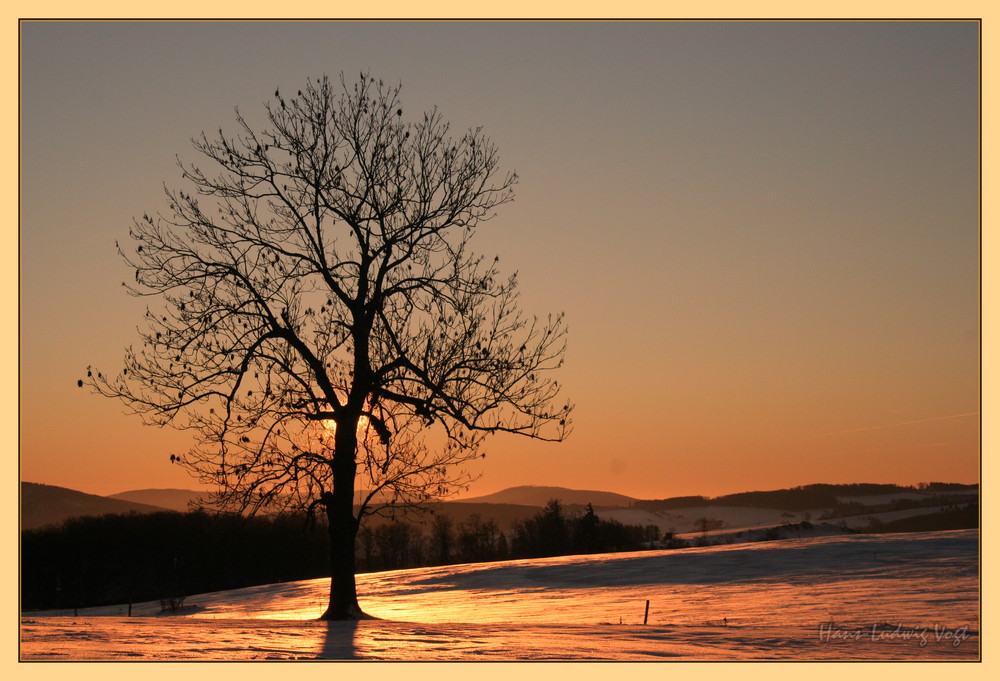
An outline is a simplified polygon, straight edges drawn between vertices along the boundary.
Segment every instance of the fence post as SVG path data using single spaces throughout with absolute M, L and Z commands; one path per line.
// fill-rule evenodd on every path
M 644 620 L 643 624 L 646 625 L 648 621 L 648 618 L 650 602 L 649 600 L 646 600 L 645 611 Z

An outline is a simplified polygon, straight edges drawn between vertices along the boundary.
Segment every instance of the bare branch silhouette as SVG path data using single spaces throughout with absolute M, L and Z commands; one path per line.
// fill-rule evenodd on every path
M 483 455 L 484 437 L 500 431 L 559 442 L 569 433 L 572 404 L 555 404 L 561 389 L 550 373 L 562 364 L 566 338 L 562 316 L 526 317 L 520 309 L 516 276 L 502 276 L 498 261 L 474 254 L 469 240 L 498 207 L 512 200 L 516 175 L 500 171 L 497 149 L 478 127 L 455 137 L 436 108 L 407 123 L 399 89 L 363 74 L 356 83 L 311 80 L 294 96 L 275 95 L 265 106 L 267 123 L 257 130 L 237 111 L 237 135 L 203 135 L 192 141 L 205 166 L 177 161 L 192 192 L 165 189 L 168 211 L 134 220 L 131 247 L 118 249 L 136 274 L 129 293 L 152 298 L 138 344 L 127 349 L 121 373 L 111 376 L 90 369 L 85 382 L 102 395 L 117 398 L 149 423 L 193 430 L 197 445 L 174 460 L 217 490 L 214 500 L 218 507 L 246 512 L 324 508 L 329 523 L 333 564 L 330 603 L 324 618 L 361 618 L 354 583 L 354 541 L 361 518 L 390 504 L 399 509 L 443 496 L 470 480 L 461 465 Z

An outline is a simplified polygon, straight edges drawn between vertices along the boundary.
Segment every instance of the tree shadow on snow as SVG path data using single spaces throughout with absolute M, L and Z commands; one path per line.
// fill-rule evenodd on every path
M 352 660 L 363 659 L 358 653 L 356 642 L 357 632 L 360 622 L 355 620 L 348 621 L 324 621 L 320 623 L 325 627 L 324 642 L 315 659 L 328 660 Z

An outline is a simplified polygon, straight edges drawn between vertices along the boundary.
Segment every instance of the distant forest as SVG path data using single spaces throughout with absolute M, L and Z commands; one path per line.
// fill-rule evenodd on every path
M 196 512 L 168 512 L 73 518 L 62 525 L 21 532 L 21 606 L 23 610 L 76 608 L 159 600 L 167 607 L 182 602 L 186 595 L 271 583 L 329 576 L 328 539 L 324 525 L 307 522 L 304 516 L 253 517 Z M 421 523 L 377 520 L 359 530 L 356 559 L 358 572 L 366 572 L 469 562 L 637 550 L 660 538 L 659 528 L 628 525 L 600 518 L 589 504 L 583 511 L 569 512 L 555 499 L 534 515 L 501 528 L 495 519 L 484 519 L 476 512 L 460 521 L 439 513 Z
M 815 484 L 771 491 L 757 491 L 738 493 L 716 497 L 690 496 L 676 497 L 659 500 L 636 500 L 631 507 L 654 512 L 672 509 L 705 506 L 720 506 L 765 508 L 789 511 L 803 511 L 817 509 L 840 509 L 845 510 L 859 508 L 867 512 L 875 510 L 877 506 L 840 501 L 840 498 L 919 492 L 927 494 L 967 491 L 975 495 L 978 486 L 955 483 L 930 482 L 913 487 L 890 484 Z M 927 500 L 897 500 L 892 507 L 878 510 L 898 510 L 928 505 Z

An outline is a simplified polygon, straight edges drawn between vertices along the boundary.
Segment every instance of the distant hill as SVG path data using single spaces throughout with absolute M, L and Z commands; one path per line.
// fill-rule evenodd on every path
M 132 490 L 110 495 L 106 498 L 142 504 L 151 505 L 177 511 L 184 512 L 191 510 L 191 504 L 196 503 L 208 494 L 194 490 L 172 489 L 144 489 L 142 490 Z
M 85 516 L 98 516 L 107 514 L 148 513 L 168 510 L 154 505 L 138 503 L 94 495 L 56 486 L 21 481 L 21 529 L 24 530 L 59 524 L 72 517 Z
M 633 506 L 645 510 L 655 512 L 673 509 L 705 506 L 742 507 L 776 509 L 788 511 L 800 511 L 841 507 L 851 505 L 868 505 L 885 503 L 894 498 L 905 497 L 929 500 L 941 495 L 965 494 L 978 495 L 978 484 L 940 483 L 936 482 L 916 487 L 891 484 L 814 484 L 779 490 L 742 492 L 712 498 L 701 496 L 689 496 L 637 501 Z
M 695 521 L 707 515 L 722 518 L 724 508 L 769 510 L 774 517 L 758 518 L 752 523 L 783 522 L 804 512 L 820 510 L 825 518 L 841 518 L 861 514 L 896 512 L 926 507 L 965 504 L 978 501 L 978 484 L 930 483 L 915 487 L 879 484 L 816 484 L 780 490 L 745 492 L 717 497 L 691 496 L 644 500 L 606 491 L 580 490 L 550 486 L 517 486 L 490 495 L 433 503 L 430 510 L 449 516 L 456 523 L 466 522 L 474 513 L 484 520 L 493 519 L 504 525 L 530 517 L 554 498 L 570 509 L 592 503 L 596 509 L 605 509 L 605 516 L 636 524 L 657 524 L 674 531 L 687 532 Z M 206 493 L 193 490 L 169 489 L 132 490 L 105 497 L 50 485 L 21 482 L 22 530 L 63 522 L 70 517 L 136 512 L 147 513 L 167 510 L 183 512 L 190 510 L 189 504 Z M 408 520 L 420 524 L 432 521 L 433 514 L 416 514 Z M 727 521 L 724 526 L 736 526 Z M 813 512 L 814 519 L 821 515 Z
M 509 504 L 539 507 L 543 507 L 552 499 L 558 499 L 563 505 L 584 505 L 589 503 L 597 507 L 628 507 L 637 499 L 612 492 L 570 489 L 561 487 L 541 486 L 516 486 L 493 494 L 471 498 L 454 500 L 463 503 L 476 503 Z

